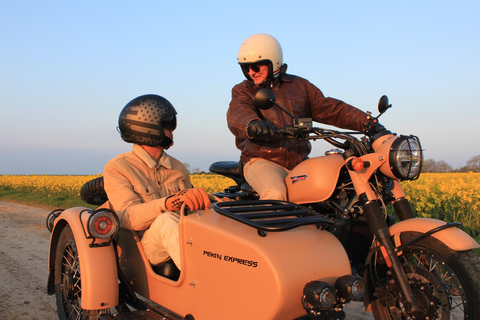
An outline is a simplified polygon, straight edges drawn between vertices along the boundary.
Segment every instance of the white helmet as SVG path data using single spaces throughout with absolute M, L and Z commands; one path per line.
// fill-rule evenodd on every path
M 283 64 L 283 54 L 282 49 L 278 41 L 271 35 L 261 33 L 251 36 L 244 41 L 241 46 L 238 53 L 238 62 L 240 66 L 258 62 L 266 61 L 270 61 L 269 74 L 269 78 L 275 78 L 279 76 L 282 70 Z M 243 73 L 247 79 L 252 80 L 248 74 L 248 69 L 242 68 Z

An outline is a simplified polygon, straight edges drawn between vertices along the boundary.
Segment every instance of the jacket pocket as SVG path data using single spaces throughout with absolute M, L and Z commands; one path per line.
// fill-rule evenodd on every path
M 169 181 L 165 183 L 164 184 L 165 190 L 166 188 L 167 195 L 171 195 L 183 190 L 186 189 L 186 185 L 184 177 L 180 179 L 177 179 L 173 181 Z
M 142 203 L 148 202 L 153 200 L 155 199 L 154 188 L 151 187 L 147 185 L 146 186 L 138 183 L 137 184 L 133 184 L 134 191 L 138 196 L 141 200 Z

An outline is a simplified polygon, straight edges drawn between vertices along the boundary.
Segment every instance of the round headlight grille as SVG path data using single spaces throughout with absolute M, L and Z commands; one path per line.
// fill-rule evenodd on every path
M 391 170 L 396 177 L 401 180 L 413 180 L 419 177 L 423 163 L 423 155 L 420 142 L 418 137 L 412 136 L 407 137 L 405 136 L 400 136 L 392 145 L 389 160 Z

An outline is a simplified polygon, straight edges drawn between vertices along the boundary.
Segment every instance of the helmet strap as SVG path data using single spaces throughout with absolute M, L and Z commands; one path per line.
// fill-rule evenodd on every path
M 288 65 L 284 63 L 282 66 L 280 71 L 277 77 L 270 78 L 269 85 L 272 88 L 276 86 L 279 81 L 280 81 L 284 74 L 286 74 L 287 66 Z
M 158 145 L 162 147 L 166 150 L 169 149 L 173 142 L 174 141 L 170 138 L 166 136 L 162 139 L 162 140 Z

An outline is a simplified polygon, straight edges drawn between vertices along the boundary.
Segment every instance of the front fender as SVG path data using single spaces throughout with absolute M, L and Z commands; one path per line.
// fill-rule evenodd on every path
M 440 220 L 428 218 L 415 218 L 401 221 L 390 227 L 390 233 L 394 240 L 396 247 L 401 246 L 401 234 L 405 232 L 413 232 L 424 233 L 446 224 L 446 222 Z M 479 244 L 465 232 L 458 228 L 452 227 L 437 232 L 430 235 L 443 243 L 451 249 L 457 251 L 463 251 L 480 248 Z M 365 282 L 367 285 L 367 291 L 371 294 L 364 294 L 364 305 L 366 310 L 369 308 L 374 288 L 369 287 L 371 275 L 368 268 L 366 268 L 364 276 Z M 366 260 L 365 265 L 369 265 L 373 257 L 373 250 L 371 250 Z
M 53 227 L 51 236 L 48 263 L 49 268 L 48 293 L 55 294 L 55 261 L 56 251 L 61 231 L 69 225 L 73 233 L 77 249 L 80 267 L 82 295 L 81 304 L 81 308 L 87 310 L 104 309 L 114 307 L 118 304 L 118 279 L 115 250 L 111 241 L 108 245 L 91 247 L 92 239 L 87 239 L 83 224 L 85 223 L 87 215 L 90 215 L 91 209 L 80 207 L 64 210 L 57 218 Z M 104 240 L 97 240 L 96 243 L 108 242 L 108 239 Z
M 400 235 L 404 232 L 415 232 L 424 233 L 446 224 L 446 222 L 440 220 L 428 218 L 415 218 L 413 219 L 407 219 L 393 225 L 390 229 L 390 233 L 394 238 L 396 247 L 398 247 L 402 244 Z M 451 249 L 455 251 L 464 251 L 477 248 L 480 248 L 479 244 L 465 232 L 458 228 L 452 227 L 453 228 L 448 228 L 432 234 L 432 236 L 446 245 Z

